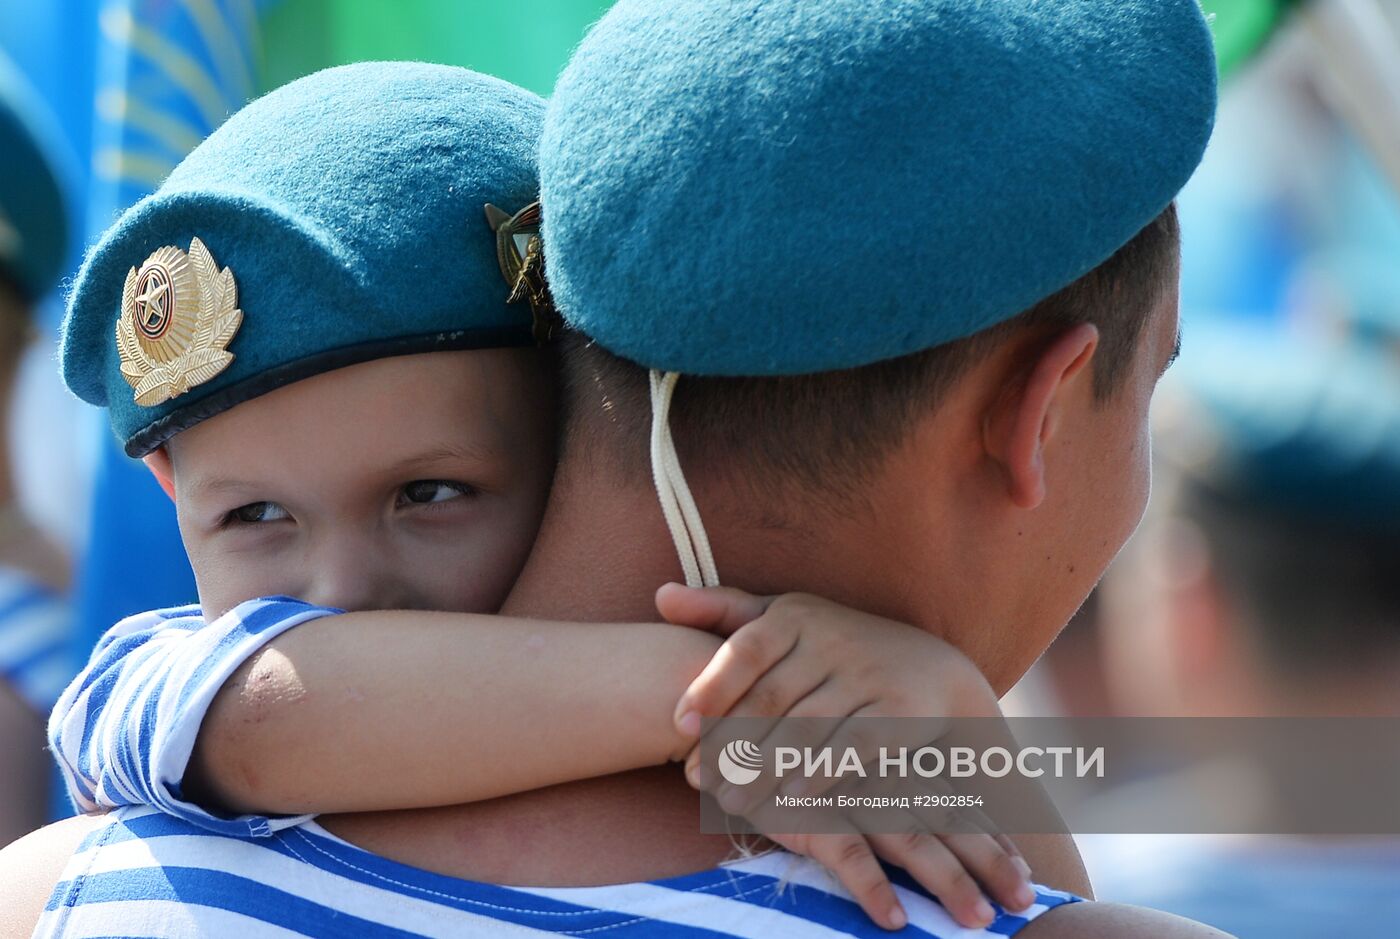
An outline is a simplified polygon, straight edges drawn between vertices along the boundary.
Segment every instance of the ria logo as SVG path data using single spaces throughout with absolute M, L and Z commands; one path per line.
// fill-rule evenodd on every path
M 761 773 L 763 765 L 761 750 L 749 741 L 740 739 L 731 742 L 724 747 L 718 758 L 718 767 L 725 780 L 734 785 L 746 785 L 754 781 Z

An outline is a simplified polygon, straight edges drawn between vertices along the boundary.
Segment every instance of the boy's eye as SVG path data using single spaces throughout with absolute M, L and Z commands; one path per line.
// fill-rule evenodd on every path
M 290 517 L 286 509 L 274 502 L 263 501 L 248 504 L 235 509 L 228 514 L 228 521 L 235 523 L 248 524 L 264 523 L 286 519 Z
M 439 480 L 418 480 L 405 485 L 400 492 L 400 504 L 427 504 L 443 502 L 476 493 L 473 488 L 465 484 Z

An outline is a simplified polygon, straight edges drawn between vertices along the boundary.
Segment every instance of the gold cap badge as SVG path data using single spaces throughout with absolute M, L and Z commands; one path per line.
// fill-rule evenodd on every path
M 242 323 L 242 312 L 237 307 L 237 289 L 232 272 L 226 268 L 220 270 L 205 245 L 195 236 L 188 253 L 171 245 L 157 249 L 139 268 L 132 268 L 126 278 L 116 336 L 123 376 L 133 388 L 137 405 L 154 407 L 214 378 L 231 364 L 235 356 L 226 350 Z

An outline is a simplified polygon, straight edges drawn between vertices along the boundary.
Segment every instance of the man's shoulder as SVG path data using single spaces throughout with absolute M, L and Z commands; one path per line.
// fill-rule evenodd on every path
M 1155 939 L 1230 939 L 1229 935 L 1212 927 L 1156 910 L 1112 903 L 1085 902 L 1064 905 L 1048 911 L 1018 932 L 1020 939 L 1135 939 L 1142 936 L 1151 936 Z
M 0 851 L 0 939 L 30 936 L 67 864 L 85 837 L 107 821 L 102 816 L 79 816 L 48 825 L 22 838 Z

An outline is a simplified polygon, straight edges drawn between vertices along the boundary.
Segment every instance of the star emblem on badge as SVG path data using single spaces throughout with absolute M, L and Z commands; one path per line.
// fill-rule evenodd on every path
M 219 268 L 208 248 L 195 236 L 188 252 L 173 246 L 160 247 L 138 268 L 133 267 L 127 275 L 116 333 L 122 375 L 133 389 L 136 404 L 151 408 L 179 396 L 221 374 L 235 359 L 227 349 L 242 323 L 243 312 L 237 308 L 237 287 L 231 269 Z

